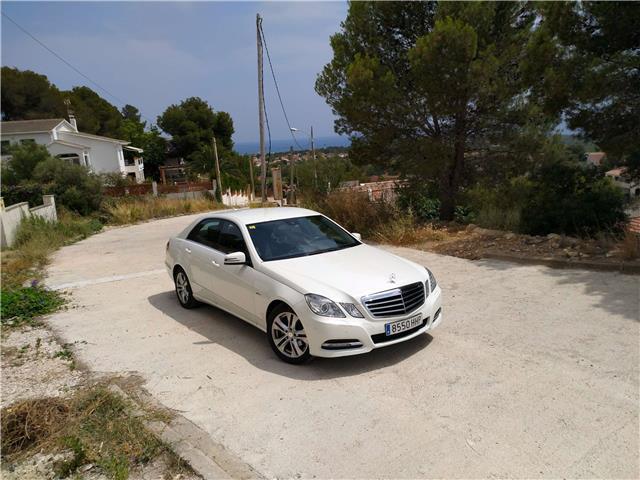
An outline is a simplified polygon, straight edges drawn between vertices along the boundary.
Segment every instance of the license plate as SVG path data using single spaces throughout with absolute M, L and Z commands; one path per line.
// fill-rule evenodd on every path
M 386 336 L 394 335 L 414 328 L 421 325 L 422 321 L 422 316 L 423 315 L 419 314 L 414 316 L 407 319 L 385 324 L 385 330 Z

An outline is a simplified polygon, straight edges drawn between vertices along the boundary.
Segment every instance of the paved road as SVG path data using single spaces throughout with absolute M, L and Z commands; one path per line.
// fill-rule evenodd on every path
M 167 406 L 181 412 L 228 449 L 268 477 L 553 477 L 639 477 L 639 399 L 640 277 L 608 273 L 521 266 L 495 261 L 471 261 L 399 248 L 389 249 L 431 267 L 444 289 L 445 322 L 429 336 L 358 357 L 329 360 L 320 359 L 300 368 L 277 361 L 261 332 L 210 306 L 187 312 L 179 307 L 162 264 L 167 236 L 182 229 L 194 217 L 179 217 L 108 231 L 60 250 L 50 268 L 49 285 L 71 284 L 77 307 L 53 316 L 50 323 L 65 342 L 75 342 L 76 355 L 92 369 L 104 372 L 138 372 L 146 382 L 146 388 Z

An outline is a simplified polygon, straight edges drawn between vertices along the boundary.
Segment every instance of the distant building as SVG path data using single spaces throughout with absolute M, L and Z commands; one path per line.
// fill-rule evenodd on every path
M 10 145 L 19 143 L 23 144 L 31 142 L 45 146 L 50 154 L 74 164 L 84 166 L 96 173 L 119 173 L 123 176 L 129 177 L 139 183 L 144 181 L 144 167 L 141 148 L 133 147 L 127 141 L 85 133 L 78 131 L 75 118 L 72 116 L 69 121 L 62 119 L 44 119 L 0 122 L 0 132 L 3 160 L 11 156 L 5 154 Z
M 375 202 L 379 202 L 394 203 L 397 198 L 397 189 L 407 183 L 398 180 L 398 177 L 392 177 L 392 180 L 373 181 L 365 183 L 361 183 L 357 180 L 341 182 L 335 192 L 362 193 L 366 193 L 370 201 Z
M 619 167 L 610 170 L 605 173 L 605 176 L 610 177 L 617 186 L 622 189 L 625 194 L 628 198 L 632 198 L 640 196 L 640 182 L 636 180 L 632 180 L 627 173 L 627 167 Z
M 590 152 L 586 153 L 586 160 L 587 164 L 600 167 L 606 158 L 606 153 L 604 152 Z

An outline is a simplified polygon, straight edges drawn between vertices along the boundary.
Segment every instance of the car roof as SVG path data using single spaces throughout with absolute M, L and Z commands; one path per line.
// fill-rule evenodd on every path
M 244 225 L 256 223 L 284 219 L 301 217 L 320 214 L 315 211 L 303 208 L 293 207 L 273 207 L 271 208 L 249 208 L 233 210 L 227 210 L 216 212 L 212 212 L 208 214 L 203 218 L 224 218 L 233 220 Z

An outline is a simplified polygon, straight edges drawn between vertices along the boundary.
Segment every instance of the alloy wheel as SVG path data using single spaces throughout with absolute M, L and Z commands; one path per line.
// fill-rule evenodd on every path
M 188 281 L 186 275 L 181 270 L 176 276 L 175 285 L 176 283 L 176 292 L 182 304 L 188 304 L 190 298 L 190 294 Z
M 285 356 L 292 359 L 297 359 L 303 356 L 307 353 L 309 347 L 308 342 L 304 328 L 297 315 L 291 312 L 287 311 L 277 314 L 272 323 L 271 334 L 275 347 Z

